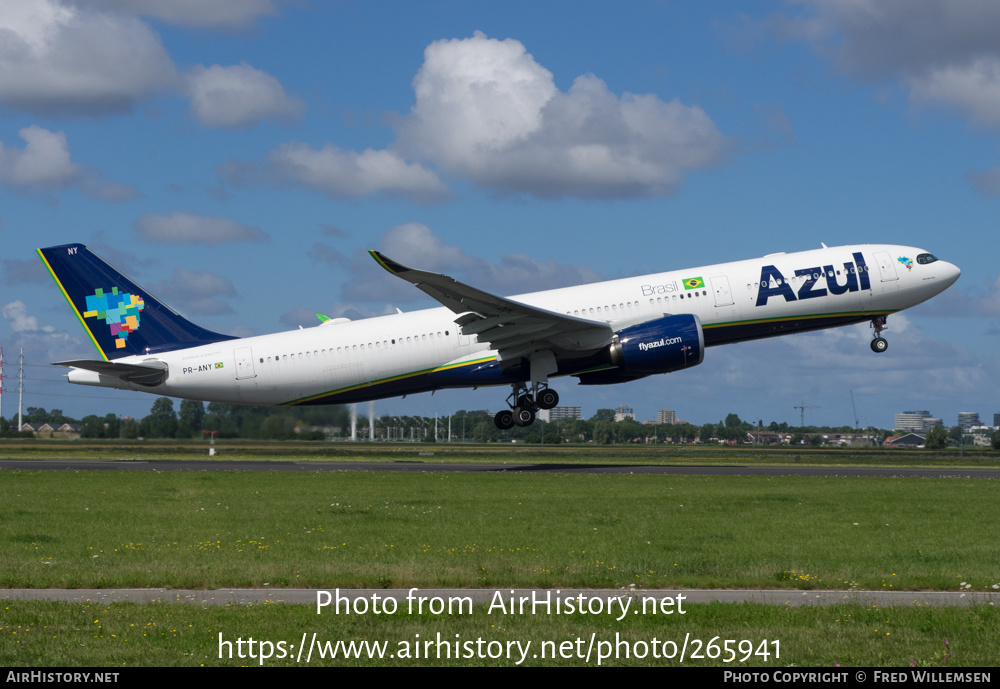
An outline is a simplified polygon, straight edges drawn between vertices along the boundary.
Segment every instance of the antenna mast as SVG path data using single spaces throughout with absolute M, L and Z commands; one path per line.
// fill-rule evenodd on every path
M 19 392 L 18 407 L 18 425 L 17 430 L 20 432 L 23 426 L 22 413 L 23 383 L 23 348 L 20 348 L 19 363 L 18 392 Z

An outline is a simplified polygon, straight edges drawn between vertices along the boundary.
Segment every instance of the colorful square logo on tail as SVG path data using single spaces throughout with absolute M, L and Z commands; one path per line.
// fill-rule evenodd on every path
M 695 277 L 689 278 L 683 280 L 685 290 L 697 289 L 704 288 L 704 283 L 702 277 Z
M 128 334 L 137 330 L 140 325 L 140 313 L 144 308 L 144 302 L 142 298 L 136 295 L 119 291 L 117 287 L 113 287 L 109 292 L 102 289 L 97 289 L 94 294 L 86 297 L 86 309 L 82 315 L 86 318 L 94 318 L 103 319 L 109 327 L 111 335 L 116 338 L 115 345 L 119 349 L 125 347 Z

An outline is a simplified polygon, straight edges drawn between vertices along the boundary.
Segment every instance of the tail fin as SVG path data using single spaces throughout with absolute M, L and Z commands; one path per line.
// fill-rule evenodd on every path
M 141 355 L 196 346 L 236 338 L 207 330 L 188 321 L 121 273 L 81 243 L 37 249 L 38 254 L 105 361 L 132 355 Z

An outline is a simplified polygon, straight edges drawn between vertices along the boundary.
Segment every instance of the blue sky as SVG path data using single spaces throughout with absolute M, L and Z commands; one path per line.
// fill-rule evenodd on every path
M 315 312 L 355 318 L 432 306 L 417 289 L 383 272 L 364 252 L 368 249 L 505 294 L 841 244 L 895 243 L 919 246 L 963 268 L 962 280 L 941 297 L 889 320 L 889 352 L 872 355 L 867 325 L 711 349 L 699 368 L 619 386 L 582 388 L 571 379 L 556 383 L 565 404 L 580 404 L 588 417 L 599 407 L 633 406 L 641 420 L 668 406 L 693 423 L 717 422 L 731 411 L 751 420 L 799 422 L 793 405 L 808 404 L 807 423 L 852 424 L 851 389 L 863 424 L 890 426 L 894 412 L 923 408 L 953 424 L 959 411 L 978 411 L 985 421 L 1000 409 L 995 382 L 1000 371 L 1000 271 L 996 259 L 1000 180 L 1000 6 L 991 1 L 888 0 L 710 3 L 665 2 L 601 3 L 336 2 L 264 0 L 6 0 L 0 8 L 0 340 L 5 350 L 4 391 L 13 393 L 18 348 L 25 348 L 25 405 L 85 413 L 147 414 L 150 396 L 69 386 L 49 361 L 94 356 L 83 333 L 33 253 L 37 246 L 83 241 L 192 320 L 213 329 L 244 336 L 313 325 Z M 484 389 L 378 402 L 375 413 L 414 414 L 501 407 L 504 391 Z M 7 394 L 2 414 L 9 417 L 17 397 Z

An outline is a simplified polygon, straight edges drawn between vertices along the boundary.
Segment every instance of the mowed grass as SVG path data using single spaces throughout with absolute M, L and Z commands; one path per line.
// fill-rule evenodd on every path
M 1000 547 L 994 531 L 1000 498 L 994 481 L 955 479 L 797 478 L 521 474 L 66 471 L 5 471 L 0 474 L 0 587 L 157 587 L 180 588 L 258 587 L 436 587 L 727 588 L 922 589 L 988 591 L 1000 583 Z
M 399 666 L 442 665 L 536 666 L 635 665 L 715 666 L 729 669 L 854 666 L 1000 666 L 1000 611 L 990 605 L 961 608 L 833 606 L 796 608 L 753 604 L 706 604 L 689 606 L 683 615 L 635 615 L 618 621 L 609 616 L 488 614 L 488 605 L 477 606 L 471 615 L 335 615 L 299 605 L 265 605 L 203 608 L 180 604 L 4 602 L 0 607 L 0 664 L 10 667 L 53 666 L 69 667 L 176 666 L 306 666 L 307 653 L 297 656 L 304 634 L 310 642 L 314 633 L 324 655 L 315 647 L 308 665 Z M 270 643 L 261 662 L 259 645 L 251 656 L 247 640 Z M 345 648 L 336 642 L 353 643 L 354 657 L 345 657 Z M 683 660 L 679 657 L 686 637 L 689 643 Z M 734 654 L 723 651 L 728 638 Z M 438 633 L 447 647 L 437 648 Z M 381 658 L 372 644 L 381 644 Z
M 174 460 L 203 461 L 217 463 L 248 460 L 279 462 L 348 462 L 357 461 L 509 464 L 514 465 L 546 464 L 673 465 L 735 465 L 894 466 L 965 467 L 993 468 L 1000 465 L 1000 452 L 981 448 L 949 448 L 937 451 L 881 448 L 750 446 L 649 444 L 605 445 L 584 444 L 540 445 L 503 443 L 480 444 L 454 443 L 271 441 L 225 439 L 215 443 L 216 456 L 209 458 L 207 441 L 174 440 L 120 441 L 110 440 L 42 440 L 5 441 L 2 446 L 3 459 L 78 459 L 125 460 L 141 459 L 147 461 Z

